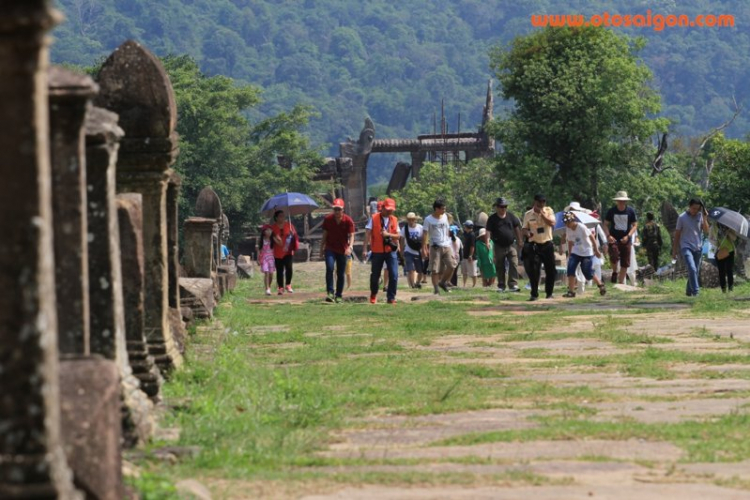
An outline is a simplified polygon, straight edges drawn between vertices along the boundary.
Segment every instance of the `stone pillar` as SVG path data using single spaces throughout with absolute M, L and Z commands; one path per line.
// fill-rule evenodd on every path
M 179 277 L 178 232 L 179 225 L 178 212 L 178 204 L 182 181 L 181 177 L 171 168 L 168 172 L 168 179 L 166 200 L 167 220 L 168 273 L 169 274 L 168 293 L 168 303 L 170 308 L 179 309 L 180 305 L 179 285 L 178 282 Z
M 3 0 L 0 6 L 0 119 L 4 132 L 0 135 L 0 229 L 0 290 L 4 291 L 0 305 L 0 388 L 0 498 L 80 498 L 74 487 L 61 444 L 57 339 L 50 186 L 51 176 L 48 137 L 47 31 L 61 18 L 45 0 Z
M 145 275 L 145 331 L 150 350 L 163 374 L 182 363 L 182 358 L 172 337 L 169 322 L 169 275 L 166 197 L 167 183 L 167 171 L 177 155 L 176 108 L 171 84 L 160 62 L 136 42 L 128 41 L 115 50 L 103 65 L 99 75 L 100 93 L 96 99 L 96 104 L 119 114 L 120 124 L 127 134 L 121 143 L 117 169 L 117 192 L 137 192 L 143 196 L 143 232 Z
M 426 158 L 426 152 L 421 151 L 411 153 L 412 173 L 412 177 L 414 180 L 418 180 L 420 171 L 423 164 Z
M 139 379 L 142 390 L 155 402 L 159 402 L 162 378 L 153 358 L 149 354 L 144 332 L 144 267 L 142 225 L 142 196 L 136 193 L 117 195 L 119 229 L 120 233 L 121 263 L 123 282 L 123 299 L 125 310 L 125 327 L 128 357 L 134 376 Z
M 59 67 L 52 67 L 49 72 L 50 129 L 52 180 L 52 198 L 54 231 L 55 273 L 58 325 L 58 347 L 61 354 L 88 355 L 90 346 L 89 313 L 88 253 L 87 249 L 86 178 L 84 147 L 85 137 L 83 126 L 88 103 L 98 88 L 88 76 L 77 74 Z
M 197 217 L 190 217 L 184 223 L 184 227 L 183 233 L 184 239 L 184 256 L 185 270 L 188 277 L 195 278 L 206 278 L 211 279 L 213 274 L 214 251 L 213 236 L 215 229 L 216 221 L 212 219 Z
M 138 380 L 133 376 L 126 350 L 125 318 L 118 218 L 116 206 L 116 165 L 118 148 L 123 132 L 117 125 L 117 115 L 101 108 L 91 107 L 86 119 L 86 154 L 88 199 L 89 281 L 91 313 L 91 351 L 117 363 L 121 379 L 123 402 L 123 436 L 126 444 L 131 445 L 148 440 L 153 431 L 152 404 L 141 390 Z
M 178 244 L 178 202 L 182 182 L 181 178 L 173 169 L 169 169 L 167 173 L 166 208 L 168 279 L 168 317 L 171 336 L 177 349 L 180 354 L 184 353 L 184 349 L 187 333 L 182 317 L 180 302 L 179 275 Z

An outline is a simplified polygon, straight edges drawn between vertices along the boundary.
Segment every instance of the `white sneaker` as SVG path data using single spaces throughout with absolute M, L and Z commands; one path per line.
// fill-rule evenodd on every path
M 267 288 L 265 291 L 265 295 L 269 296 L 271 295 L 271 291 L 270 288 Z

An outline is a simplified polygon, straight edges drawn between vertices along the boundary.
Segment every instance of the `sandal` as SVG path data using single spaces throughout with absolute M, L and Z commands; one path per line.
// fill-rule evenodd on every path
M 603 283 L 600 285 L 598 285 L 599 291 L 601 296 L 607 295 L 606 294 L 606 287 Z
M 564 294 L 563 297 L 566 298 L 575 298 L 577 293 L 570 290 Z

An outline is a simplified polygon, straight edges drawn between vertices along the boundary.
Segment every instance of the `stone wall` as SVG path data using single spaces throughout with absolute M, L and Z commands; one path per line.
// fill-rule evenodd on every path
M 183 305 L 190 300 L 197 317 L 210 317 L 218 297 L 235 286 L 236 270 L 233 261 L 221 261 L 221 244 L 229 225 L 214 192 L 209 231 L 193 240 L 193 269 L 200 269 L 198 283 L 180 280 L 177 207 L 182 179 L 170 168 L 178 154 L 175 102 L 171 84 L 159 60 L 135 42 L 125 42 L 104 63 L 97 83 L 87 76 L 48 65 L 48 32 L 61 18 L 46 0 L 0 0 L 0 119 L 5 133 L 0 134 L 0 229 L 4 239 L 0 251 L 0 287 L 5 290 L 0 305 L 0 498 L 119 499 L 125 497 L 121 469 L 121 449 L 147 442 L 154 432 L 154 404 L 159 403 L 162 380 L 181 365 L 185 336 Z

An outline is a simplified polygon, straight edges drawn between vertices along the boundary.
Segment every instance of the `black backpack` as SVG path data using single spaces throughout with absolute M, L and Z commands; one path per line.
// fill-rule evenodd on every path
M 405 226 L 404 229 L 405 239 L 407 244 L 412 250 L 416 251 L 420 251 L 422 247 L 422 240 L 420 237 L 412 238 L 408 226 Z

